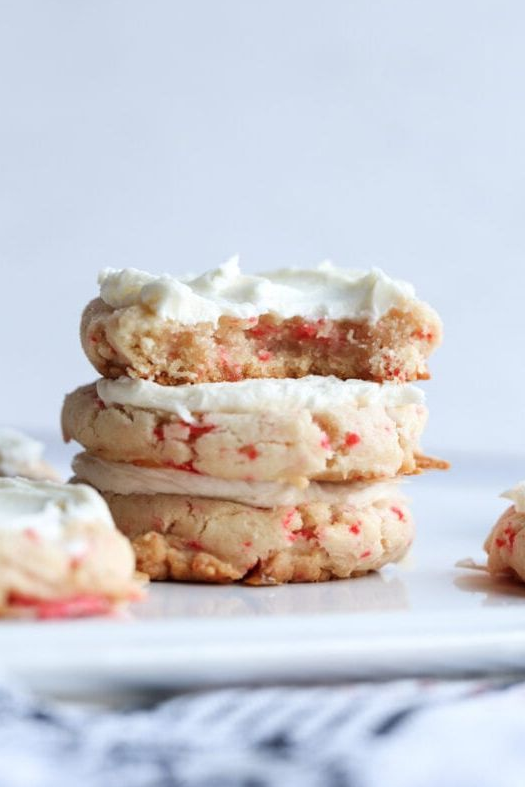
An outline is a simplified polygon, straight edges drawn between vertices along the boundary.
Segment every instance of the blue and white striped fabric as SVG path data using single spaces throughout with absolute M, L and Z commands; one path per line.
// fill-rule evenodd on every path
M 241 688 L 182 695 L 146 710 L 114 711 L 86 711 L 51 705 L 7 688 L 0 688 L 0 787 L 220 787 L 454 787 L 522 787 L 525 782 L 525 684 L 495 684 L 475 682 L 397 681 L 383 684 L 366 684 L 311 688 Z

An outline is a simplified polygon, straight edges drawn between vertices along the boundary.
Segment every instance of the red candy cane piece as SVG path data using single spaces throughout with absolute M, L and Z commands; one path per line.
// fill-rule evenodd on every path
M 249 460 L 253 461 L 259 457 L 260 453 L 253 444 L 243 446 L 238 449 L 238 453 L 242 454 L 247 456 Z
M 514 543 L 516 538 L 516 531 L 510 526 L 509 526 L 505 528 L 504 533 L 507 537 L 509 550 L 512 551 L 514 547 Z
M 320 447 L 324 449 L 325 450 L 331 450 L 332 448 L 328 435 L 324 432 L 323 431 L 322 436 L 320 443 Z
M 401 509 L 395 506 L 391 506 L 391 511 L 397 516 L 400 521 L 403 521 L 405 518 L 403 513 Z
M 259 360 L 263 362 L 267 362 L 271 360 L 273 357 L 273 353 L 267 350 L 259 350 L 258 352 L 258 356 Z
M 164 427 L 163 425 L 157 425 L 153 430 L 153 434 L 158 442 L 162 442 L 165 440 Z
M 181 464 L 177 464 L 172 460 L 167 460 L 164 464 L 165 467 L 169 467 L 173 469 L 191 473 L 196 474 L 203 474 L 199 470 L 195 468 L 191 460 L 185 463 Z
M 191 540 L 186 542 L 186 546 L 197 551 L 202 551 L 204 548 L 202 544 L 202 543 L 197 540 Z
M 214 424 L 210 424 L 196 425 L 190 424 L 188 425 L 190 437 L 194 439 L 197 439 L 203 435 L 208 433 L 212 431 L 216 428 Z
M 286 513 L 282 520 L 282 524 L 283 528 L 288 529 L 291 524 L 291 523 L 296 512 L 296 508 L 292 509 Z
M 36 617 L 41 620 L 52 619 L 61 619 L 83 617 L 95 615 L 105 615 L 112 611 L 114 602 L 103 596 L 84 594 L 63 599 L 51 600 L 44 600 L 17 594 L 11 594 L 9 601 L 10 605 L 17 607 L 24 607 L 33 609 Z

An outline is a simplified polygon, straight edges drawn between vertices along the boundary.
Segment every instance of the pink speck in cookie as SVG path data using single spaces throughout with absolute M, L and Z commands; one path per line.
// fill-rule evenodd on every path
M 201 475 L 203 474 L 200 471 L 194 467 L 193 463 L 191 460 L 185 463 L 180 464 L 176 464 L 173 460 L 167 460 L 164 464 L 165 467 L 169 467 L 173 469 L 191 473 Z
M 506 547 L 511 553 L 513 550 L 515 541 L 517 533 L 513 527 L 507 526 L 503 531 L 503 536 L 495 539 L 496 546 L 501 549 Z
M 202 551 L 204 548 L 201 542 L 197 540 L 191 540 L 186 542 L 186 546 L 191 549 L 193 549 L 197 551 Z
M 325 449 L 326 450 L 331 450 L 332 447 L 329 438 L 327 434 L 323 432 L 322 437 L 320 443 L 321 448 Z
M 165 440 L 164 427 L 165 426 L 159 425 L 153 429 L 153 433 L 158 442 L 162 442 Z
M 294 333 L 295 338 L 300 341 L 300 340 L 311 339 L 316 337 L 319 328 L 315 325 L 310 323 L 304 322 L 296 327 Z
M 290 526 L 296 512 L 296 508 L 292 509 L 286 513 L 282 520 L 282 525 L 284 529 L 288 529 Z
M 316 531 L 312 528 L 304 527 L 297 531 L 296 535 L 300 536 L 307 540 L 316 540 L 317 536 Z
M 151 524 L 151 529 L 156 532 L 162 533 L 164 529 L 164 524 L 163 520 L 159 517 L 155 515 L 152 519 Z
M 273 357 L 273 353 L 267 350 L 259 350 L 258 352 L 258 356 L 259 360 L 263 362 L 267 362 L 271 360 Z
M 420 329 L 412 333 L 412 336 L 421 340 L 430 342 L 434 339 L 434 335 L 432 331 Z
M 247 456 L 249 460 L 253 461 L 259 457 L 260 453 L 253 444 L 243 446 L 238 449 L 238 453 L 243 454 Z
M 193 439 L 197 439 L 203 435 L 209 433 L 215 429 L 215 425 L 211 424 L 196 425 L 190 424 L 189 427 L 189 431 L 190 435 Z

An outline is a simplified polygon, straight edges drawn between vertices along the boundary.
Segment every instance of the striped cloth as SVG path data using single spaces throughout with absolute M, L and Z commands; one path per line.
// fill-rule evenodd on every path
M 424 681 L 409 680 L 386 683 L 307 688 L 240 688 L 181 695 L 153 707 L 123 711 L 88 711 L 45 703 L 18 691 L 0 687 L 0 787 L 238 787 L 467 787 L 522 787 L 525 781 L 525 684 Z

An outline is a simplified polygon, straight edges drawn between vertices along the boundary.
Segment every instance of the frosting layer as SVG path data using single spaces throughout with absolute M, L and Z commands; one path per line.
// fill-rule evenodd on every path
M 525 513 L 525 481 L 521 481 L 511 489 L 504 492 L 500 497 L 511 500 L 514 504 L 515 508 L 518 513 Z
M 89 486 L 62 484 L 44 481 L 40 482 L 26 480 L 21 478 L 0 478 L 0 531 L 18 532 L 29 531 L 46 540 L 59 540 L 64 536 L 64 532 L 70 525 L 97 523 L 113 529 L 114 524 L 106 503 L 96 491 Z
M 382 384 L 357 380 L 341 380 L 335 377 L 308 376 L 300 379 L 253 379 L 230 382 L 190 384 L 175 386 L 164 386 L 150 381 L 121 378 L 117 380 L 102 379 L 97 382 L 97 393 L 106 406 L 117 405 L 159 410 L 178 415 L 184 421 L 191 422 L 193 413 L 217 412 L 246 413 L 307 409 L 315 413 L 331 411 L 344 406 L 355 405 L 360 407 L 378 404 L 391 407 L 409 404 L 423 404 L 425 400 L 423 392 L 414 385 L 390 383 Z
M 264 508 L 302 504 L 316 501 L 321 502 L 362 505 L 383 499 L 397 494 L 398 481 L 366 483 L 326 483 L 312 482 L 303 490 L 294 485 L 274 482 L 254 482 L 225 480 L 172 469 L 138 467 L 130 464 L 110 462 L 82 453 L 73 459 L 73 470 L 78 478 L 91 484 L 101 491 L 119 494 L 175 494 L 227 500 Z
M 134 305 L 139 305 L 165 319 L 171 319 L 187 325 L 205 322 L 216 324 L 221 316 L 248 318 L 271 312 L 285 318 L 299 316 L 309 319 L 346 319 L 375 322 L 393 307 L 400 307 L 416 297 L 412 285 L 392 279 L 379 269 L 367 271 L 339 269 L 326 261 L 314 269 L 282 269 L 262 275 L 242 274 L 236 257 L 223 265 L 194 279 L 176 278 L 166 274 L 157 276 L 133 268 L 120 270 L 107 268 L 99 274 L 100 296 L 109 305 L 117 309 Z
M 37 465 L 41 462 L 44 448 L 43 444 L 38 441 L 31 438 L 16 430 L 9 428 L 0 428 L 0 474 L 11 476 L 17 476 L 22 469 L 26 469 Z

